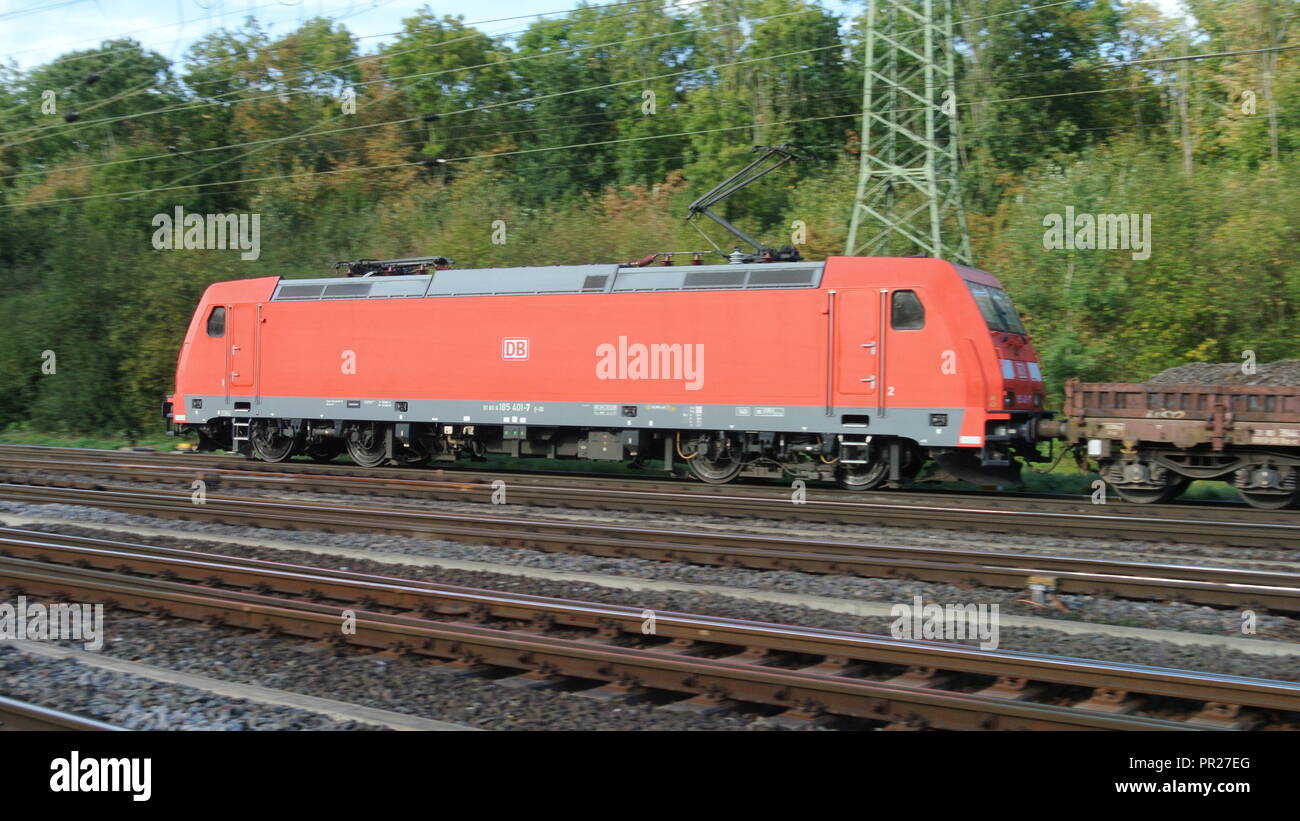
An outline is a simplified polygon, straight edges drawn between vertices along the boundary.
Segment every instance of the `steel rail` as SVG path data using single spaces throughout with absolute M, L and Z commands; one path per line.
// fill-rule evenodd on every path
M 1094 513 L 1039 511 L 906 504 L 815 502 L 792 505 L 788 499 L 758 499 L 754 497 L 710 497 L 704 500 L 689 493 L 649 493 L 605 489 L 563 490 L 557 496 L 550 488 L 532 489 L 538 493 L 512 492 L 512 502 L 527 501 L 540 506 L 575 507 L 605 510 L 630 510 L 736 516 L 787 521 L 831 521 L 865 526 L 885 525 L 927 528 L 968 529 L 973 525 L 989 532 L 1018 532 L 1167 542 L 1172 541 L 1242 546 L 1295 548 L 1300 545 L 1300 516 L 1285 513 L 1285 520 L 1223 521 Z M 449 482 L 417 483 L 425 487 L 393 486 L 392 480 L 384 480 L 391 492 L 378 495 L 413 495 L 429 501 L 489 502 L 493 493 L 491 486 Z M 200 471 L 179 476 L 187 485 L 197 477 L 214 483 L 244 484 L 279 490 L 292 489 L 311 492 L 357 492 L 356 487 L 321 490 L 319 484 L 291 476 L 231 476 Z M 22 475 L 24 482 L 55 487 L 99 487 L 83 481 Z M 379 484 L 366 485 L 365 491 L 375 493 Z M 352 484 L 366 480 L 351 478 Z M 120 476 L 121 468 L 111 472 Z
M 117 466 L 139 470 L 180 471 L 205 470 L 253 480 L 260 474 L 278 478 L 356 480 L 358 489 L 370 485 L 395 493 L 404 488 L 429 490 L 440 487 L 480 489 L 503 477 L 521 489 L 535 487 L 542 492 L 575 489 L 678 493 L 686 489 L 695 497 L 748 495 L 749 499 L 789 501 L 788 485 L 755 481 L 717 485 L 639 475 L 517 470 L 486 471 L 459 464 L 363 468 L 347 463 L 320 463 L 302 460 L 270 463 L 229 454 L 205 453 L 169 453 L 12 445 L 0 445 L 0 466 L 58 469 L 79 464 L 85 470 L 111 475 L 108 469 Z M 906 503 L 982 506 L 1005 500 L 1032 510 L 1087 512 L 1096 508 L 1086 496 L 1009 491 L 951 490 L 936 488 L 872 491 L 848 491 L 829 485 L 815 485 L 816 492 L 830 501 Z M 1115 507 L 1156 515 L 1167 511 L 1185 517 L 1232 521 L 1289 521 L 1300 517 L 1300 513 L 1260 510 L 1234 502 L 1210 501 L 1197 503 L 1182 501 L 1171 504 L 1142 507 L 1123 502 Z
M 640 633 L 646 614 L 639 608 L 526 595 L 179 550 L 125 545 L 132 550 L 66 546 L 51 542 L 40 560 L 0 558 L 0 577 L 23 589 L 72 589 L 122 602 L 123 583 L 141 600 L 127 600 L 124 607 L 206 618 L 212 610 L 193 611 L 194 596 L 221 596 L 228 606 L 248 615 L 260 608 L 286 608 L 332 618 L 336 632 L 341 609 L 320 603 L 323 599 L 360 604 L 359 620 L 392 626 L 448 626 L 431 618 L 466 618 L 476 630 L 490 618 L 525 622 L 534 628 L 588 628 L 607 640 Z M 738 651 L 733 657 L 707 658 L 708 665 L 731 665 L 744 658 L 743 670 L 772 672 L 758 662 L 774 653 L 816 657 L 821 661 L 794 672 L 849 671 L 855 662 L 905 668 L 912 673 L 882 683 L 952 694 L 938 685 L 940 672 L 994 677 L 1000 683 L 975 695 L 1023 701 L 1036 686 L 1093 688 L 1084 711 L 1130 713 L 1134 696 L 1189 700 L 1205 705 L 1189 725 L 1232 726 L 1242 708 L 1300 713 L 1300 684 L 1030 653 L 979 650 L 961 645 L 895 639 L 849 632 L 668 612 L 655 612 L 656 638 L 673 640 L 671 645 L 645 651 L 680 659 L 699 647 L 725 645 Z M 529 654 L 508 665 L 544 674 L 551 668 Z M 233 585 L 253 593 L 197 587 L 194 583 Z M 378 607 L 419 614 L 420 618 L 376 612 Z M 271 591 L 310 599 L 293 602 L 267 595 Z M 100 567 L 147 576 L 123 578 Z M 875 710 L 864 712 L 850 710 L 841 714 L 871 717 Z M 398 641 L 408 651 L 420 652 L 410 641 Z M 855 684 L 877 685 L 883 682 L 852 679 Z M 798 703 L 776 699 L 785 706 L 796 707 Z M 575 641 L 589 648 L 591 639 Z M 49 563 L 75 561 L 77 566 Z M 452 656 L 466 661 L 464 651 Z
M 83 716 L 6 697 L 0 695 L 0 731 L 124 731 L 126 728 L 91 719 Z
M 775 536 L 548 521 L 517 518 L 434 513 L 405 509 L 342 506 L 323 502 L 286 503 L 209 494 L 199 506 L 185 493 L 158 491 L 50 488 L 0 484 L 0 497 L 38 503 L 88 504 L 129 512 L 298 529 L 375 531 L 566 552 L 766 569 L 781 569 L 986 586 L 1022 590 L 1036 584 L 1057 593 L 1175 601 L 1300 613 L 1300 573 L 1008 553 Z M 0 533 L 21 538 L 25 532 L 0 529 Z
M 537 476 L 522 474 L 459 474 L 470 481 L 428 481 L 409 469 L 372 469 L 358 476 L 354 467 L 292 463 L 293 473 L 283 473 L 286 466 L 222 457 L 103 452 L 76 468 L 87 474 L 116 475 L 130 472 L 147 481 L 151 471 L 172 472 L 177 481 L 199 466 L 228 483 L 277 488 L 298 485 L 323 492 L 369 493 L 464 501 L 490 501 L 493 480 L 507 476 L 513 501 L 567 507 L 640 510 L 756 517 L 767 519 L 968 528 L 976 526 L 995 531 L 1058 533 L 1065 531 L 1129 539 L 1172 540 L 1251 546 L 1293 546 L 1300 543 L 1300 513 L 1257 511 L 1242 506 L 1216 505 L 1207 506 L 1177 505 L 1147 508 L 1120 504 L 1105 506 L 1041 497 L 991 497 L 975 494 L 881 493 L 865 496 L 846 491 L 822 490 L 802 504 L 792 505 L 787 490 L 757 486 L 723 487 L 620 478 Z M 56 448 L 23 461 L 0 447 L 0 465 L 51 471 L 73 455 Z

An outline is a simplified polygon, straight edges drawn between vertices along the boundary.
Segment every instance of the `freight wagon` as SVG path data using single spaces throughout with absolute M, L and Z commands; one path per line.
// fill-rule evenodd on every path
M 1102 477 L 1126 500 L 1141 503 L 1165 502 L 1179 495 L 1193 479 L 1228 481 L 1246 502 L 1260 508 L 1283 508 L 1300 501 L 1300 387 L 1148 383 L 1083 383 L 1076 379 L 1066 384 L 1066 438 L 1086 447 L 1087 456 L 1099 463 Z

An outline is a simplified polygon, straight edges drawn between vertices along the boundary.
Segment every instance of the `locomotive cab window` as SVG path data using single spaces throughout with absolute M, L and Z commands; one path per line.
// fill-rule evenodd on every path
M 895 330 L 918 330 L 923 328 L 925 323 L 925 313 L 923 305 L 914 291 L 908 290 L 900 290 L 893 292 L 891 300 L 891 327 Z
M 967 285 L 979 308 L 990 330 L 1025 335 L 1025 330 L 1012 303 L 1005 291 L 999 288 L 967 280 Z
M 206 332 L 209 337 L 221 337 L 225 335 L 225 328 L 226 310 L 224 306 L 217 306 L 211 309 L 207 322 Z

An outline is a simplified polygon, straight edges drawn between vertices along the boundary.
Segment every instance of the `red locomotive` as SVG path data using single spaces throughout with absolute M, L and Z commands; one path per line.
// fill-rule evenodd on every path
M 272 462 L 300 453 L 325 461 L 346 450 L 362 466 L 486 455 L 628 461 L 660 460 L 669 471 L 683 466 L 697 479 L 720 484 L 740 475 L 830 477 L 849 489 L 904 485 L 933 457 L 947 474 L 988 484 L 1015 481 L 1021 459 L 1041 460 L 1034 446 L 1045 418 L 1042 378 L 1035 352 L 1010 300 L 992 274 L 935 259 L 838 257 L 804 263 L 793 248 L 768 249 L 710 210 L 710 206 L 800 155 L 784 146 L 758 149 L 762 156 L 690 205 L 691 216 L 708 216 L 755 250 L 726 254 L 729 264 L 654 264 L 657 254 L 631 264 L 452 270 L 444 257 L 348 264 L 348 278 L 285 280 L 276 277 L 217 283 L 208 288 L 190 324 L 179 358 L 175 392 L 164 404 L 164 416 L 181 429 L 198 429 L 201 448 L 224 447 Z
M 817 476 L 833 472 L 844 487 L 867 488 L 910 480 L 929 456 L 957 475 L 978 472 L 1005 481 L 1015 452 L 1030 457 L 1042 412 L 1043 386 L 1035 352 L 1006 293 L 991 274 L 935 259 L 833 257 L 821 262 L 636 267 L 609 265 L 435 271 L 421 275 L 287 280 L 273 277 L 218 283 L 209 287 L 195 312 L 179 357 L 176 387 L 165 412 L 178 427 L 198 429 L 203 447 L 223 446 L 273 462 L 301 453 L 328 460 L 346 448 L 357 464 L 408 463 L 488 454 L 616 460 L 662 459 L 707 482 L 725 482 L 740 474 Z

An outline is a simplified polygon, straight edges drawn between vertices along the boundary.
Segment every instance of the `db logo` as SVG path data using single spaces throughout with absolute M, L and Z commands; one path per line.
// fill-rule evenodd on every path
M 527 360 L 529 357 L 529 340 L 526 338 L 504 338 L 502 341 L 502 358 L 505 360 Z

